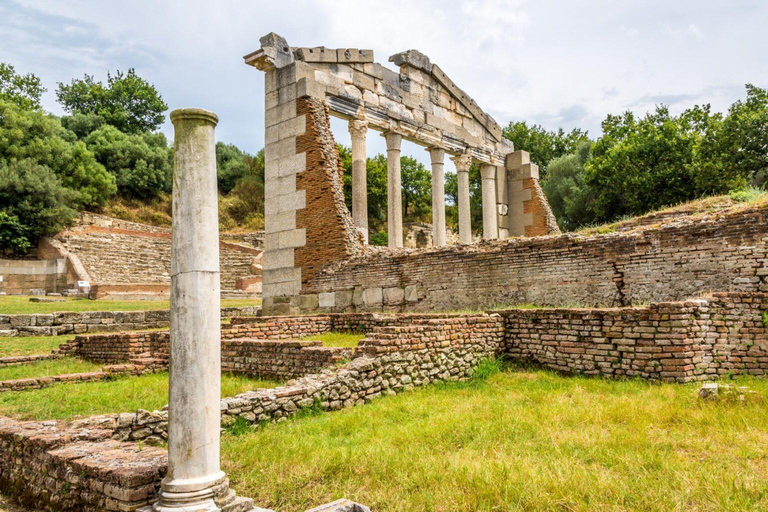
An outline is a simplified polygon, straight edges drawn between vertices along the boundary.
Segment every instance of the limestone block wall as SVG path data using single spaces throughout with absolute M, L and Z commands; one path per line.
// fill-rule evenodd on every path
M 103 311 L 81 312 L 58 312 L 46 314 L 24 314 L 0 315 L 0 336 L 24 336 L 33 335 L 48 336 L 73 333 L 77 334 L 93 332 L 103 332 L 121 330 L 134 330 L 165 327 L 169 327 L 170 317 L 170 310 L 149 310 L 147 311 Z M 245 307 L 221 308 L 222 319 L 236 315 L 256 315 L 260 308 L 256 306 L 243 306 Z
M 567 235 L 483 242 L 475 245 L 408 251 L 372 251 L 323 269 L 303 290 L 301 303 L 304 310 L 324 311 L 441 310 L 487 307 L 502 304 L 616 306 L 656 301 L 682 300 L 709 291 L 768 291 L 768 207 L 757 207 L 747 210 L 689 217 L 659 228 L 649 228 L 635 232 L 588 236 Z
M 80 225 L 59 233 L 55 238 L 68 253 L 76 256 L 85 268 L 93 285 L 162 285 L 167 288 L 170 284 L 170 268 L 171 236 L 170 229 L 143 225 L 89 214 Z M 221 279 L 222 290 L 237 290 L 237 279 L 261 272 L 259 268 L 261 251 L 244 245 L 222 241 L 220 245 Z M 127 292 L 131 287 L 124 287 Z
M 33 290 L 43 290 L 47 292 L 63 292 L 67 287 L 67 277 L 66 260 L 62 258 L 55 259 L 35 260 L 16 260 L 0 259 L 0 292 L 10 295 L 28 295 Z

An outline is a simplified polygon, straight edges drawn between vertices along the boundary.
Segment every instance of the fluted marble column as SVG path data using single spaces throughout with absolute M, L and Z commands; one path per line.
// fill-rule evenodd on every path
M 353 222 L 364 238 L 367 244 L 369 239 L 368 226 L 367 197 L 367 171 L 366 166 L 367 162 L 366 145 L 367 121 L 354 119 L 349 122 L 349 130 L 351 137 L 352 167 L 352 212 Z
M 470 155 L 465 153 L 452 158 L 456 167 L 458 187 L 458 204 L 459 230 L 459 237 L 461 242 L 468 244 L 472 243 L 470 211 L 469 169 L 471 165 L 471 159 Z
M 388 191 L 388 213 L 387 217 L 388 223 L 388 244 L 389 248 L 403 248 L 403 242 L 402 195 L 401 174 L 401 162 L 400 160 L 402 136 L 393 132 L 386 132 L 384 135 L 386 139 L 387 151 Z
M 173 212 L 171 270 L 169 431 L 168 446 L 168 472 L 161 485 L 156 511 L 218 511 L 214 498 L 214 489 L 227 484 L 219 464 L 220 420 L 220 282 L 217 186 L 214 131 L 218 118 L 214 113 L 199 109 L 179 109 L 169 114 L 175 130 L 172 206 Z
M 445 196 L 444 185 L 444 163 L 445 151 L 441 148 L 432 147 L 428 149 L 430 154 L 432 171 L 432 223 L 433 245 L 437 247 L 444 246 L 446 242 Z
M 498 239 L 498 224 L 495 181 L 496 177 L 496 167 L 489 164 L 484 164 L 481 166 L 482 188 L 483 233 L 483 238 L 488 239 Z

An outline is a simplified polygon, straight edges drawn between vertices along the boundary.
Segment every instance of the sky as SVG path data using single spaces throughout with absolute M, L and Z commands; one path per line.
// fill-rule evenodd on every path
M 243 63 L 243 56 L 259 48 L 259 37 L 273 31 L 285 37 L 290 45 L 373 49 L 375 60 L 396 70 L 386 59 L 393 54 L 413 47 L 426 54 L 502 126 L 520 119 L 550 128 L 585 128 L 593 138 L 600 135 L 600 124 L 607 114 L 631 110 L 641 115 L 663 102 L 675 113 L 695 104 L 711 103 L 713 110 L 725 111 L 731 103 L 745 96 L 745 82 L 768 88 L 768 0 L 610 0 L 387 0 L 318 0 L 314 1 L 170 0 L 0 0 L 0 61 L 13 64 L 18 72 L 38 74 L 48 90 L 42 99 L 45 110 L 63 115 L 55 97 L 56 84 L 88 74 L 105 81 L 107 72 L 131 68 L 158 88 L 169 108 L 196 107 L 215 111 L 220 117 L 216 138 L 255 153 L 264 145 L 264 76 L 260 71 Z M 350 144 L 345 122 L 336 119 L 331 126 L 339 143 Z M 382 138 L 369 131 L 368 154 L 386 151 Z M 413 144 L 404 144 L 403 152 L 428 164 L 427 152 Z M 167 121 L 161 129 L 172 139 L 172 127 Z

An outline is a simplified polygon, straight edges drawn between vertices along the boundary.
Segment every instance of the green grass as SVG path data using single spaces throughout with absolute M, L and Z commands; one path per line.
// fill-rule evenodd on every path
M 47 360 L 15 366 L 11 366 L 0 368 L 0 381 L 9 380 L 77 373 L 93 372 L 101 370 L 104 365 L 89 362 L 70 357 L 59 359 Z
M 50 354 L 52 350 L 58 348 L 60 344 L 64 343 L 74 338 L 74 335 L 61 335 L 59 336 L 30 336 L 0 337 L 0 357 L 4 357 L 39 354 Z
M 343 347 L 350 348 L 357 347 L 360 341 L 365 338 L 365 333 L 345 331 L 332 331 L 323 334 L 304 336 L 301 340 L 308 340 L 321 341 L 324 347 Z
M 120 377 L 113 380 L 70 384 L 57 384 L 47 388 L 15 392 L 0 393 L 0 414 L 21 419 L 69 419 L 107 413 L 134 412 L 139 409 L 154 410 L 162 408 L 168 401 L 168 373 L 158 373 L 139 376 Z M 231 396 L 257 388 L 274 387 L 276 383 L 239 375 L 223 374 L 222 379 L 222 397 Z
M 65 298 L 65 302 L 36 303 L 30 302 L 28 296 L 0 296 L 0 314 L 38 314 L 65 311 L 77 312 L 90 311 L 124 311 L 157 310 L 169 309 L 169 301 L 131 300 L 124 301 L 99 299 L 95 300 L 76 298 Z M 221 307 L 237 307 L 261 305 L 261 300 L 227 299 L 221 299 Z
M 312 415 L 223 438 L 223 464 L 237 493 L 254 498 L 259 506 L 283 510 L 301 510 L 345 496 L 377 510 L 457 512 L 468 511 L 731 511 L 768 510 L 768 406 L 764 400 L 751 399 L 744 405 L 734 402 L 702 402 L 696 397 L 698 385 L 654 384 L 635 380 L 621 381 L 560 376 L 546 371 L 489 372 L 485 381 L 432 386 L 338 412 Z M 738 379 L 765 397 L 768 392 L 768 380 Z

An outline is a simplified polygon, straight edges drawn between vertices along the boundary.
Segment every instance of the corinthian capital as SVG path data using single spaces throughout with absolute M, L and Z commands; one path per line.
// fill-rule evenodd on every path
M 363 138 L 366 136 L 368 123 L 364 120 L 353 119 L 349 121 L 348 126 L 349 132 L 352 137 L 358 137 Z
M 451 157 L 455 165 L 457 172 L 468 172 L 472 162 L 471 155 L 467 152 L 462 154 Z

